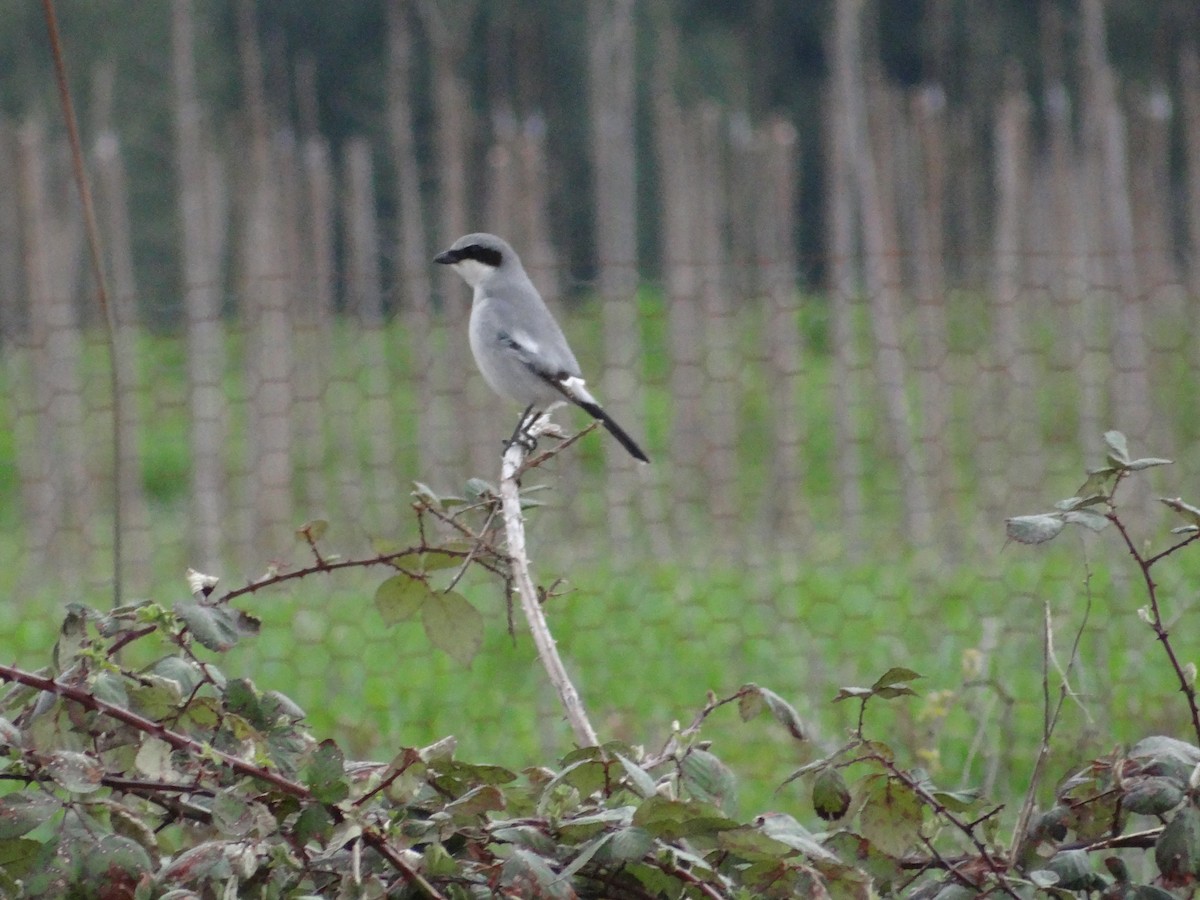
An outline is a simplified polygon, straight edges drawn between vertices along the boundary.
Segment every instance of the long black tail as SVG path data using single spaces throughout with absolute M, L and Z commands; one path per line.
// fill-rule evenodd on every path
M 620 427 L 602 407 L 595 403 L 581 400 L 573 397 L 574 402 L 595 418 L 601 422 L 604 426 L 634 458 L 642 462 L 649 463 L 649 458 L 633 439 Z

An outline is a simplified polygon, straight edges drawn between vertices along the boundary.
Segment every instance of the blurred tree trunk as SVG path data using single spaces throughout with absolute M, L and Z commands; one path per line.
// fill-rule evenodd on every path
M 806 486 L 800 461 L 805 450 L 802 384 L 805 369 L 796 256 L 796 214 L 798 135 L 794 124 L 780 116 L 773 116 L 755 133 L 755 170 L 758 174 L 754 245 L 760 258 L 759 268 L 765 299 L 762 340 L 770 396 L 769 415 L 773 429 L 773 450 L 763 507 L 768 516 L 768 534 L 776 536 L 776 543 L 787 561 L 796 562 L 798 548 L 807 544 L 813 527 L 802 498 Z
M 692 116 L 697 165 L 691 190 L 696 193 L 696 214 L 691 223 L 693 251 L 698 264 L 699 299 L 703 313 L 703 365 L 705 379 L 704 464 L 707 505 L 715 540 L 727 559 L 735 555 L 742 499 L 736 490 L 739 408 L 739 329 L 734 315 L 728 248 L 723 231 L 728 218 L 727 118 L 715 103 L 702 102 Z
M 298 234 L 296 300 L 296 443 L 306 517 L 330 515 L 331 486 L 340 476 L 340 467 L 331 474 L 329 467 L 329 445 L 326 426 L 331 414 L 327 402 L 333 362 L 331 357 L 334 340 L 334 189 L 331 156 L 327 140 L 310 131 L 303 137 L 300 156 Z
M 1137 163 L 1131 167 L 1131 198 L 1133 225 L 1142 284 L 1152 322 L 1165 315 L 1177 322 L 1181 320 L 1184 310 L 1179 288 L 1183 279 L 1175 264 L 1174 243 L 1172 238 L 1171 205 L 1175 192 L 1171 177 L 1171 138 L 1173 111 L 1171 99 L 1164 82 L 1156 81 L 1144 92 L 1130 93 L 1133 110 L 1130 133 L 1132 157 Z
M 354 137 L 347 142 L 345 162 L 346 246 L 350 295 L 356 298 L 357 317 L 356 328 L 361 329 L 361 349 L 358 357 L 359 381 L 364 387 L 365 398 L 355 413 L 372 423 L 368 436 L 368 466 L 371 501 L 368 521 L 360 524 L 374 527 L 375 533 L 390 537 L 398 531 L 401 492 L 394 465 L 395 443 L 392 402 L 392 387 L 384 321 L 378 227 L 375 209 L 375 182 L 370 147 L 365 137 Z
M 224 459 L 228 428 L 222 381 L 226 367 L 225 329 L 221 316 L 222 295 L 221 262 L 226 232 L 226 193 L 219 161 L 205 137 L 196 81 L 193 0 L 173 0 L 172 53 L 175 109 L 175 159 L 179 196 L 179 216 L 183 278 L 182 293 L 186 326 L 191 464 L 190 552 L 194 567 L 203 571 L 219 570 L 227 540 L 228 504 Z
M 1193 301 L 1200 300 L 1200 50 L 1195 40 L 1189 40 L 1184 43 L 1180 56 L 1180 81 L 1186 166 L 1185 175 L 1187 188 L 1186 201 L 1187 253 L 1190 295 Z M 1196 339 L 1199 335 L 1193 334 L 1193 359 L 1200 362 L 1200 356 L 1196 352 L 1200 347 Z
M 92 445 L 85 435 L 85 410 L 80 373 L 82 342 L 75 303 L 82 239 L 81 219 L 73 207 L 64 209 L 51 202 L 45 162 L 50 157 L 42 124 L 31 120 L 19 130 L 17 165 L 20 213 L 30 321 L 31 373 L 37 423 L 37 501 L 31 546 L 34 556 L 63 563 L 66 580 L 77 581 L 89 551 L 88 535 L 94 506 L 86 451 Z
M 958 490 L 954 469 L 949 429 L 954 386 L 946 319 L 946 198 L 947 194 L 946 95 L 941 83 L 930 82 L 919 89 L 912 99 L 910 108 L 915 130 L 918 160 L 914 181 L 917 187 L 914 209 L 914 248 L 916 311 L 920 360 L 915 366 L 920 387 L 921 439 L 924 458 L 930 473 L 930 487 L 936 509 L 945 511 L 953 509 Z M 962 543 L 957 528 L 940 528 L 939 538 L 944 547 Z
M 703 498 L 701 460 L 704 437 L 702 407 L 705 377 L 700 365 L 701 337 L 695 251 L 692 239 L 696 176 L 694 153 L 685 133 L 682 113 L 675 94 L 679 47 L 678 26 L 661 5 L 654 11 L 658 45 L 654 70 L 654 139 L 662 219 L 660 231 L 663 283 L 667 321 L 668 383 L 670 430 L 668 449 L 671 464 L 661 476 L 671 485 L 673 547 L 700 550 L 699 505 Z
M 1147 403 L 1152 396 L 1153 373 L 1171 371 L 1171 357 L 1178 357 L 1188 324 L 1194 316 L 1187 308 L 1183 276 L 1176 266 L 1172 216 L 1177 190 L 1172 182 L 1171 161 L 1172 102 L 1163 81 L 1155 79 L 1144 91 L 1131 87 L 1126 94 L 1131 110 L 1128 119 L 1131 157 L 1135 162 L 1130 171 L 1130 197 L 1132 224 L 1139 277 L 1139 302 L 1144 307 Z M 1152 410 L 1144 448 L 1179 446 L 1192 432 L 1191 424 L 1169 414 L 1155 415 Z
M 636 297 L 638 280 L 636 234 L 637 226 L 635 115 L 636 109 L 634 0 L 588 0 L 588 73 L 595 214 L 596 256 L 605 353 L 599 394 L 603 403 L 632 435 L 642 437 L 644 429 L 637 389 L 641 366 Z M 633 553 L 633 509 L 638 492 L 638 475 L 625 450 L 614 442 L 605 441 L 606 475 L 606 508 L 616 559 L 627 563 Z
M 79 332 L 76 298 L 83 237 L 82 223 L 69 195 L 56 204 L 50 196 L 46 162 L 50 156 L 41 122 L 29 121 L 19 130 L 17 162 L 18 198 L 23 226 L 22 246 L 25 254 L 26 295 L 29 299 L 32 389 L 37 402 L 38 452 L 43 498 L 33 547 L 60 565 L 69 582 L 77 581 L 92 548 L 88 539 L 95 502 L 88 470 L 88 450 L 91 444 L 85 433 L 85 408 L 79 371 L 83 353 L 83 337 Z
M 141 451 L 142 424 L 139 406 L 145 389 L 139 365 L 138 342 L 140 331 L 126 175 L 119 142 L 114 131 L 107 128 L 99 133 L 95 149 L 97 168 L 97 207 L 109 256 L 107 269 L 111 274 L 111 301 L 116 325 L 113 336 L 112 365 L 117 366 L 121 437 L 117 444 L 122 455 L 116 467 L 122 515 L 121 556 L 116 563 L 126 593 L 143 594 L 150 588 L 152 551 L 149 515 L 144 495 Z
M 439 342 L 450 338 L 440 318 L 435 325 L 431 300 L 431 257 L 425 229 L 426 208 L 421 193 L 421 179 L 412 106 L 413 58 L 412 35 L 412 0 L 389 0 L 387 7 L 388 51 L 387 86 L 388 131 L 396 175 L 396 202 L 399 210 L 396 259 L 399 310 L 409 342 L 413 407 L 408 412 L 416 438 L 418 472 L 434 484 L 443 483 L 448 476 L 441 450 L 449 446 L 451 427 L 446 388 L 435 379 L 448 377 L 445 365 L 439 365 Z
M 906 374 L 901 341 L 901 282 L 894 202 L 880 180 L 877 157 L 886 152 L 887 136 L 882 135 L 873 143 L 867 108 L 868 95 L 862 51 L 862 0 L 837 0 L 835 8 L 833 73 L 839 115 L 845 117 L 844 130 L 849 142 L 839 148 L 847 154 L 859 202 L 867 289 L 871 311 L 876 376 L 882 395 L 884 422 L 896 458 L 907 536 L 912 546 L 929 547 L 932 537 L 932 512 L 929 506 L 925 467 L 918 446 L 913 439 L 912 418 L 906 391 Z
M 1113 283 L 1100 286 L 1117 292 L 1112 331 L 1113 410 L 1109 421 L 1127 434 L 1133 448 L 1145 448 L 1153 416 L 1149 386 L 1147 350 L 1144 316 L 1145 296 L 1138 270 L 1130 191 L 1126 123 L 1117 99 L 1115 76 L 1107 57 L 1106 27 L 1102 0 L 1081 0 L 1082 20 L 1081 48 L 1085 103 L 1083 111 L 1086 144 L 1098 170 L 1090 190 L 1103 193 L 1096 206 L 1102 217 L 1105 255 L 1111 260 Z
M 471 161 L 471 143 L 474 126 L 470 91 L 463 73 L 470 33 L 478 7 L 477 0 L 416 0 L 416 8 L 431 46 L 438 190 L 437 244 L 440 249 L 473 229 L 467 179 Z M 452 474 L 460 479 L 478 451 L 476 441 L 479 435 L 498 434 L 496 410 L 500 407 L 481 384 L 470 357 L 467 333 L 469 306 L 461 280 L 454 273 L 443 269 L 438 277 L 440 293 L 444 299 L 440 319 L 429 338 L 438 351 L 430 358 L 432 390 L 425 395 L 439 413 L 438 441 L 435 472 L 446 478 Z M 465 420 L 450 422 L 451 410 L 458 410 Z M 495 452 L 489 455 L 489 465 L 494 466 Z
M 24 293 L 21 253 L 20 221 L 18 214 L 15 137 L 9 120 L 0 114 L 0 347 L 15 346 L 19 335 L 25 331 L 27 317 L 20 301 Z
M 842 538 L 848 560 L 854 562 L 862 559 L 865 504 L 863 495 L 862 424 L 866 414 L 863 408 L 863 364 L 858 348 L 856 322 L 860 293 L 855 261 L 859 252 L 854 213 L 856 202 L 847 153 L 852 139 L 843 105 L 837 95 L 839 87 L 834 84 L 825 96 L 824 136 L 826 151 L 827 252 L 832 313 L 832 403 L 835 432 L 836 475 L 840 509 Z
M 246 361 L 248 408 L 249 490 L 245 493 L 251 508 L 242 514 L 246 548 L 259 560 L 272 558 L 290 545 L 293 522 L 292 495 L 293 468 L 291 427 L 293 340 L 291 300 L 293 261 L 286 259 L 278 165 L 271 146 L 271 125 L 263 83 L 263 70 L 253 0 L 238 0 L 238 36 L 250 142 L 248 179 L 241 251 L 241 285 L 248 351 Z
M 330 487 L 338 475 L 328 471 L 326 428 L 329 413 L 324 402 L 329 393 L 333 331 L 333 175 L 328 144 L 317 132 L 319 116 L 315 61 L 310 57 L 301 57 L 296 66 L 296 99 L 301 143 L 290 160 L 292 169 L 284 180 L 287 190 L 289 258 L 294 260 L 295 352 L 293 419 L 297 495 L 304 519 L 332 516 Z
M 1006 72 L 1006 88 L 996 113 L 994 163 L 996 222 L 993 235 L 993 263 L 990 296 L 993 367 L 987 376 L 989 402 L 976 405 L 981 413 L 976 425 L 980 481 L 990 518 L 1003 517 L 1006 508 L 1029 508 L 1038 501 L 1044 468 L 1037 427 L 1037 376 L 1026 333 L 1031 324 L 1030 309 L 1025 300 L 1025 264 L 1027 249 L 1024 240 L 1030 205 L 1028 160 L 1031 156 L 1029 130 L 1031 110 L 1020 73 L 1012 65 Z M 1013 471 L 1020 473 L 1014 484 Z

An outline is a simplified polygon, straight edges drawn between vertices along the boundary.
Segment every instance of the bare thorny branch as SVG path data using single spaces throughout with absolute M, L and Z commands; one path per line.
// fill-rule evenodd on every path
M 1200 714 L 1194 680 L 1182 664 L 1170 640 L 1170 634 L 1164 622 L 1158 594 L 1158 587 L 1151 572 L 1154 565 L 1200 538 L 1200 533 L 1192 533 L 1189 537 L 1154 555 L 1146 556 L 1138 549 L 1125 524 L 1117 513 L 1115 506 L 1111 504 L 1106 517 L 1117 529 L 1126 547 L 1139 569 L 1148 597 L 1148 622 L 1158 640 L 1162 645 L 1188 704 L 1193 731 L 1200 742 Z

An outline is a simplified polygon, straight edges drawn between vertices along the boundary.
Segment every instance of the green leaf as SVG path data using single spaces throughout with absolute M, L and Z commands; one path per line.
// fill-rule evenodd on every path
M 867 698 L 873 696 L 875 692 L 873 688 L 853 687 L 840 687 L 837 694 L 833 699 L 833 702 L 838 702 L 846 699 Z
M 176 710 L 181 699 L 178 682 L 153 675 L 142 676 L 143 684 L 132 684 L 127 688 L 131 710 L 153 721 L 160 721 Z
M 459 864 L 440 842 L 435 841 L 427 846 L 422 858 L 423 869 L 426 874 L 438 878 L 456 877 L 461 874 Z
M 1054 504 L 1056 509 L 1063 512 L 1075 510 L 1084 509 L 1107 502 L 1108 496 L 1101 494 L 1092 494 L 1085 496 L 1077 496 L 1058 501 Z
M 493 841 L 512 844 L 525 848 L 544 856 L 553 856 L 559 844 L 538 827 L 523 825 L 516 826 L 505 826 L 493 829 L 491 835 Z
M 1200 812 L 1195 805 L 1189 804 L 1179 810 L 1171 821 L 1165 827 L 1155 843 L 1155 861 L 1162 875 L 1170 880 L 1183 880 L 1200 874 Z
M 802 741 L 806 739 L 803 724 L 799 715 L 792 705 L 775 693 L 765 688 L 759 688 L 759 692 L 765 702 L 773 717 L 796 739 Z
M 226 852 L 227 845 L 223 842 L 211 841 L 201 844 L 184 852 L 175 858 L 160 876 L 161 884 L 184 884 L 203 879 L 226 880 L 232 876 L 232 868 Z
M 345 771 L 345 761 L 343 753 L 333 740 L 327 738 L 316 749 L 304 773 L 304 782 L 313 794 L 314 798 L 324 803 L 339 803 L 349 795 L 349 786 Z
M 611 861 L 617 863 L 633 862 L 642 858 L 649 852 L 654 843 L 654 838 L 647 830 L 631 825 L 612 832 L 612 838 L 606 850 L 606 857 Z
M 738 699 L 738 712 L 742 721 L 748 721 L 759 714 L 765 707 L 765 700 L 762 694 L 762 690 L 757 684 L 749 683 L 742 686 L 740 695 Z
M 311 803 L 303 808 L 296 820 L 293 830 L 294 837 L 299 845 L 303 846 L 311 841 L 315 840 L 323 844 L 327 842 L 332 832 L 333 823 L 329 812 L 323 804 Z
M 626 772 L 634 792 L 643 798 L 651 796 L 656 792 L 656 783 L 654 778 L 639 765 L 620 754 L 616 754 L 617 758 Z
M 908 682 L 922 678 L 922 675 L 910 669 L 902 667 L 892 667 L 875 681 L 872 686 L 873 690 L 878 691 L 883 688 L 892 685 Z
M 568 880 L 560 878 L 544 859 L 520 847 L 515 847 L 512 855 L 504 864 L 500 873 L 500 885 L 509 889 L 504 896 L 514 896 L 552 900 L 574 900 L 576 893 Z
M 972 807 L 979 799 L 982 792 L 978 789 L 965 789 L 955 791 L 939 789 L 930 787 L 930 794 L 940 803 L 952 812 L 962 812 Z
M 735 778 L 733 773 L 716 755 L 703 750 L 691 749 L 679 763 L 683 783 L 692 797 L 699 800 L 710 802 L 723 809 L 727 810 L 732 803 L 735 787 Z
M 497 497 L 499 493 L 495 486 L 483 479 L 472 477 L 466 482 L 465 491 L 466 496 L 470 501 L 474 502 L 485 496 Z
M 1163 815 L 1178 806 L 1185 797 L 1183 784 L 1172 778 L 1151 776 L 1126 779 L 1123 783 L 1124 790 L 1123 807 L 1130 812 L 1147 815 Z
M 610 830 L 615 827 L 625 827 L 630 824 L 636 807 L 630 806 L 621 806 L 613 808 L 603 808 L 593 813 L 575 816 L 562 820 L 559 829 L 565 843 L 581 843 L 604 831 Z
M 260 696 L 252 681 L 247 678 L 237 678 L 228 682 L 223 696 L 226 709 L 231 713 L 243 718 L 256 728 L 262 729 L 269 725 L 263 712 Z
M 42 842 L 29 839 L 19 838 L 17 839 L 0 839 L 0 889 L 8 882 L 8 887 L 16 889 L 11 880 L 25 878 L 29 872 L 33 871 L 45 849 Z
M 392 625 L 414 618 L 433 595 L 426 583 L 420 580 L 401 573 L 390 577 L 380 584 L 375 593 L 374 602 L 385 624 Z
M 567 878 L 559 878 L 557 872 L 550 868 L 544 859 L 520 847 L 516 847 L 500 871 L 500 885 L 509 889 L 504 896 L 526 896 L 543 900 L 575 900 L 575 890 Z
M 108 886 L 120 883 L 135 884 L 141 876 L 152 871 L 154 867 L 149 855 L 143 847 L 132 839 L 114 834 L 104 834 L 87 852 L 84 858 L 84 873 L 87 878 Z
M 1194 745 L 1172 737 L 1161 735 L 1152 735 L 1138 741 L 1128 752 L 1128 758 L 1137 762 L 1142 774 L 1173 777 L 1181 784 L 1186 784 L 1192 773 L 1200 763 L 1200 749 Z
M 1087 528 L 1094 532 L 1100 532 L 1110 525 L 1110 521 L 1105 515 L 1089 509 L 1075 509 L 1067 511 L 1062 514 L 1062 519 L 1065 523 L 1079 525 Z
M 76 793 L 85 794 L 94 792 L 99 789 L 104 772 L 99 762 L 87 754 L 60 750 L 51 755 L 45 766 L 47 772 L 53 780 L 66 790 Z
M 917 843 L 923 812 L 923 808 L 915 792 L 903 782 L 885 775 L 872 775 L 864 779 L 861 794 L 863 804 L 858 817 L 859 825 L 863 836 L 882 851 L 892 856 L 901 856 Z
M 178 773 L 174 770 L 171 760 L 172 749 L 171 745 L 156 737 L 148 736 L 142 741 L 135 758 L 135 767 L 150 780 L 169 782 L 175 781 L 178 777 Z
M 738 823 L 710 804 L 695 800 L 687 801 L 670 799 L 657 794 L 646 799 L 635 811 L 632 824 L 644 829 L 656 837 L 669 840 L 700 835 L 714 834 L 723 830 L 738 827 Z
M 613 832 L 605 832 L 589 841 L 569 864 L 562 868 L 558 878 L 565 880 L 572 878 L 575 873 L 579 871 L 609 843 L 613 837 Z
M 823 845 L 837 856 L 843 862 L 865 872 L 875 879 L 882 895 L 891 895 L 889 887 L 902 876 L 903 871 L 897 861 L 877 849 L 865 838 L 852 832 L 843 830 L 835 833 L 824 841 Z
M 720 832 L 717 836 L 717 845 L 720 849 L 750 861 L 777 860 L 795 855 L 798 851 L 788 844 L 778 841 L 764 833 L 760 827 L 742 826 L 735 829 Z
M 306 718 L 306 712 L 293 700 L 281 692 L 272 690 L 264 693 L 260 700 L 263 716 L 270 724 L 277 724 L 281 719 L 291 724 Z
M 422 620 L 426 634 L 432 644 L 445 652 L 464 667 L 469 667 L 482 645 L 484 636 L 484 620 L 479 611 L 457 592 L 431 594 L 422 608 Z
M 81 607 L 72 604 L 63 620 L 53 653 L 53 659 L 56 670 L 61 672 L 69 668 L 76 656 L 89 642 L 87 634 L 87 616 Z
M 1151 458 L 1141 458 L 1130 462 L 1127 467 L 1130 471 L 1140 471 L 1148 468 L 1173 464 L 1172 460 L 1161 458 Z
M 482 785 L 469 791 L 444 807 L 444 811 L 457 821 L 469 823 L 488 812 L 503 810 L 506 806 L 504 794 L 495 785 Z
M 1055 887 L 1065 891 L 1086 891 L 1097 890 L 1103 887 L 1104 883 L 1092 870 L 1086 850 L 1079 849 L 1059 852 L 1044 865 L 1041 871 L 1047 871 L 1053 873 L 1056 879 L 1053 883 Z
M 441 505 L 441 499 L 438 494 L 425 484 L 419 481 L 413 481 L 413 490 L 412 494 L 417 497 L 425 500 L 432 505 Z
M 169 656 L 159 659 L 149 670 L 158 677 L 171 680 L 178 684 L 180 697 L 190 695 L 203 680 L 203 676 L 198 667 L 190 661 L 179 656 Z
M 1086 482 L 1076 491 L 1078 497 L 1085 498 L 1095 497 L 1107 500 L 1111 492 L 1112 482 L 1119 469 L 1110 467 L 1104 467 L 1088 471 Z
M 1189 524 L 1200 526 L 1200 509 L 1193 505 L 1184 501 L 1180 498 L 1159 498 L 1161 502 L 1174 511 L 1180 514 Z
M 0 840 L 8 840 L 23 836 L 46 822 L 61 809 L 60 803 L 46 794 L 30 792 L 19 792 L 0 797 Z
M 1126 436 L 1120 431 L 1113 430 L 1105 433 L 1103 437 L 1108 450 L 1108 459 L 1115 465 L 1123 468 L 1127 466 L 1130 461 Z
M 213 799 L 211 808 L 213 824 L 225 837 L 242 838 L 249 834 L 256 823 L 256 817 L 250 803 L 237 792 L 228 789 L 217 792 Z
M 464 558 L 460 555 L 433 551 L 424 552 L 421 556 L 421 570 L 427 572 L 456 568 L 463 564 Z
M 812 804 L 817 816 L 826 821 L 832 821 L 841 818 L 849 808 L 851 796 L 843 775 L 840 770 L 833 767 L 827 767 L 820 771 L 814 780 L 812 790 Z
M 1006 534 L 1009 539 L 1026 544 L 1039 544 L 1050 540 L 1057 536 L 1065 526 L 1062 516 L 1057 514 L 1039 514 L 1013 517 L 1006 520 Z
M 129 708 L 129 698 L 126 692 L 124 682 L 120 675 L 109 671 L 105 671 L 97 674 L 92 686 L 93 693 L 96 698 L 112 705 L 124 708 Z
M 11 721 L 4 717 L 0 717 L 0 747 L 17 747 L 21 746 L 22 740 L 20 731 Z
M 315 519 L 306 523 L 298 529 L 296 533 L 298 537 L 305 538 L 314 542 L 320 541 L 328 531 L 329 527 L 329 521 L 322 519 Z
M 587 796 L 602 787 L 608 781 L 608 771 L 606 765 L 599 759 L 589 755 L 583 759 L 577 758 L 557 773 L 543 786 L 541 795 L 538 801 L 538 811 L 540 815 L 561 814 L 566 811 L 565 803 L 573 809 L 577 802 L 579 796 Z M 584 748 L 579 752 L 594 753 L 598 752 L 599 748 Z
M 209 606 L 190 599 L 175 602 L 174 612 L 186 625 L 197 641 L 207 648 L 216 652 L 222 652 L 234 647 L 242 635 L 257 633 L 259 625 L 258 620 L 228 606 Z
M 803 853 L 811 859 L 819 861 L 836 861 L 836 857 L 821 845 L 812 834 L 790 815 L 779 813 L 771 813 L 759 817 L 756 822 L 765 835 Z
M 885 699 L 892 699 L 902 696 L 917 696 L 917 692 L 913 689 L 907 686 L 888 686 L 874 690 L 875 696 Z

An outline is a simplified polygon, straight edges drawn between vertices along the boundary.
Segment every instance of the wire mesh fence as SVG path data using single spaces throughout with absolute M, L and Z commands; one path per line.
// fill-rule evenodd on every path
M 594 278 L 581 280 L 552 228 L 545 121 L 497 114 L 479 171 L 470 168 L 450 113 L 434 138 L 418 137 L 406 105 L 408 33 L 393 16 L 387 139 L 353 138 L 336 147 L 310 127 L 279 117 L 249 79 L 246 117 L 227 138 L 203 129 L 203 106 L 187 56 L 189 22 L 175 6 L 176 296 L 140 291 L 130 184 L 120 123 L 98 126 L 90 157 L 118 326 L 113 349 L 104 341 L 83 266 L 82 229 L 56 128 L 43 117 L 0 123 L 0 332 L 4 369 L 6 567 L 15 585 L 63 584 L 68 597 L 106 585 L 112 573 L 114 494 L 121 496 L 120 568 L 129 596 L 178 593 L 187 565 L 237 580 L 298 563 L 297 526 L 327 518 L 338 553 L 411 534 L 411 482 L 462 495 L 471 477 L 493 480 L 518 412 L 487 392 L 466 346 L 467 289 L 432 266 L 432 255 L 469 229 L 466 177 L 485 185 L 485 226 L 508 237 L 563 325 L 598 396 L 654 459 L 639 467 L 600 432 L 552 463 L 531 524 L 534 557 L 544 578 L 573 573 L 584 591 L 561 638 L 620 732 L 638 733 L 631 718 L 679 715 L 654 703 L 654 678 L 687 680 L 696 659 L 722 659 L 730 680 L 775 678 L 772 688 L 812 696 L 873 666 L 852 653 L 856 633 L 871 631 L 870 653 L 925 656 L 951 672 L 1012 645 L 1038 646 L 1040 577 L 1001 552 L 1004 516 L 1036 510 L 1073 491 L 1107 428 L 1122 428 L 1139 449 L 1180 463 L 1147 483 L 1177 494 L 1200 467 L 1196 305 L 1200 295 L 1200 84 L 1194 51 L 1179 66 L 1177 121 L 1118 98 L 1099 59 L 1076 126 L 1048 102 L 1035 136 L 1028 92 L 1011 82 L 978 144 L 933 87 L 905 92 L 875 83 L 855 67 L 854 22 L 833 23 L 837 55 L 824 108 L 820 198 L 801 197 L 806 171 L 795 124 L 780 115 L 759 121 L 710 102 L 687 107 L 665 92 L 652 98 L 659 273 L 640 267 L 632 217 L 632 97 L 614 89 L 617 146 L 597 149 L 598 196 L 615 193 L 597 225 Z M 360 581 L 361 612 L 294 609 L 280 637 L 262 639 L 258 671 L 350 693 L 336 724 L 374 746 L 423 714 L 355 691 L 363 653 L 390 653 L 398 672 L 444 670 L 436 650 L 382 633 Z M 1139 654 L 1093 618 L 1094 668 L 1085 667 L 1083 691 L 1112 720 L 1132 712 Z M 618 669 L 669 649 L 649 642 L 667 633 L 673 664 L 624 689 Z M 821 209 L 825 251 L 806 258 L 796 239 L 801 209 Z M 488 716 L 524 703 L 556 718 L 534 686 L 505 683 Z M 647 622 L 643 639 L 604 631 L 614 619 Z M 422 181 L 429 151 L 440 153 L 436 201 Z M 503 606 L 477 586 L 491 621 L 502 632 Z M 1129 500 L 1153 528 L 1148 487 Z M 12 602 L 12 618 L 55 615 Z M 609 50 L 594 66 L 629 67 Z M 454 107 L 453 71 L 438 102 Z M 561 411 L 561 422 L 579 428 L 582 413 Z M 107 377 L 114 350 L 119 404 Z M 519 668 L 516 649 L 491 648 Z

